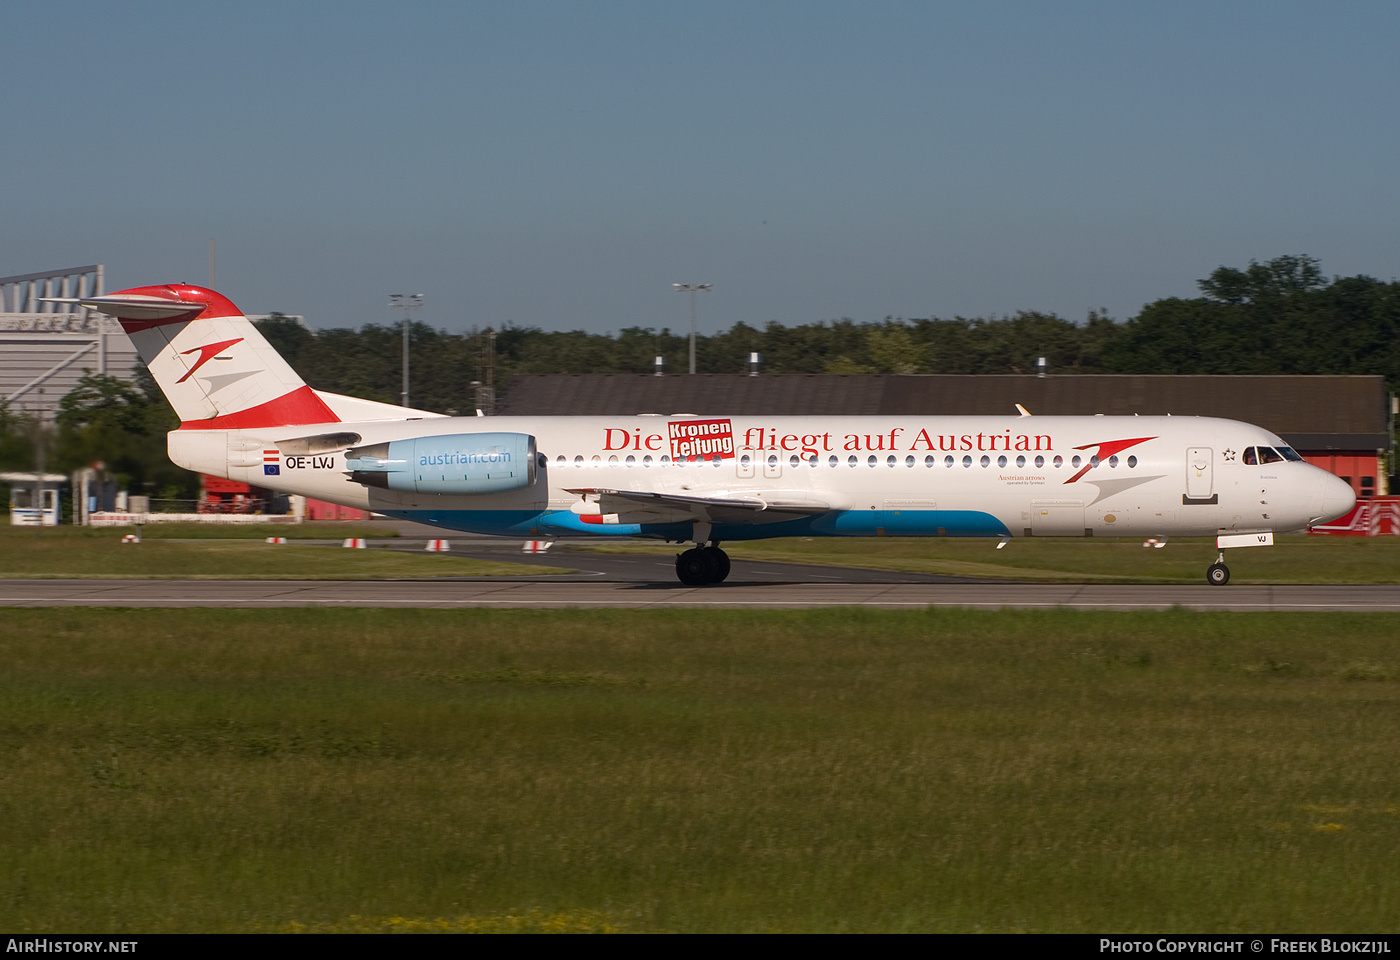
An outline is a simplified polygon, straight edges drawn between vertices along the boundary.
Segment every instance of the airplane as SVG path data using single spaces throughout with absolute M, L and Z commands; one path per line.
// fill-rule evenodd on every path
M 1205 574 L 1210 585 L 1228 584 L 1225 548 L 1272 545 L 1274 536 L 1340 517 L 1353 509 L 1356 497 L 1347 482 L 1307 462 L 1276 435 L 1245 422 L 1191 416 L 1032 416 L 1021 407 L 1019 416 L 738 416 L 682 414 L 593 417 L 457 417 L 314 390 L 303 381 L 230 300 L 205 287 L 170 283 L 69 300 L 117 318 L 182 422 L 167 438 L 170 459 L 186 469 L 453 530 L 524 538 L 639 537 L 693 545 L 677 555 L 676 576 L 687 585 L 717 584 L 731 571 L 722 542 L 782 537 L 998 537 L 998 548 L 1018 537 L 1129 537 L 1216 536 L 1218 555 Z

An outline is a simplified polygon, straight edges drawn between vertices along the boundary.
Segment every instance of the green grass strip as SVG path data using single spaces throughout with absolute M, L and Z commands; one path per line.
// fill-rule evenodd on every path
M 817 610 L 813 612 L 62 610 L 10 609 L 0 636 L 0 926 L 17 931 L 988 931 L 1379 932 L 1393 929 L 1400 890 L 1392 852 L 1400 846 L 1400 653 L 1400 616 L 1368 615 Z

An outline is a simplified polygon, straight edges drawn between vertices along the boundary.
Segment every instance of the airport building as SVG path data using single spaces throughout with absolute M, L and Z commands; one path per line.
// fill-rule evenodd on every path
M 116 320 L 75 305 L 45 302 L 45 298 L 75 298 L 103 294 L 103 265 L 97 264 L 0 278 L 0 396 L 12 411 L 26 413 L 44 420 L 52 419 L 59 402 L 87 371 L 132 381 L 138 360 L 136 351 Z

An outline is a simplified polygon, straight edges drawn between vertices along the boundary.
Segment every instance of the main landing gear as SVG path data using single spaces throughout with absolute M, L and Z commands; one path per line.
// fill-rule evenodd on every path
M 1208 567 L 1206 578 L 1209 584 L 1215 586 L 1224 586 L 1229 582 L 1230 574 L 1228 567 L 1225 565 L 1224 560 L 1223 552 L 1220 552 L 1216 562 Z
M 676 572 L 680 581 L 690 587 L 722 582 L 730 573 L 731 565 L 729 556 L 716 545 L 694 547 L 678 555 L 676 559 Z

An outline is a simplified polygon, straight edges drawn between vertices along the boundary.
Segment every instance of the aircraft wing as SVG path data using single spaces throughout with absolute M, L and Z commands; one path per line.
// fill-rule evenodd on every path
M 710 496 L 597 488 L 574 488 L 567 491 L 583 498 L 585 508 L 596 504 L 597 512 L 606 516 L 616 515 L 622 523 L 657 523 L 693 520 L 743 524 L 770 523 L 790 519 L 794 516 L 822 513 L 832 509 L 830 504 L 819 500 L 784 494 L 755 493 L 732 493 Z

